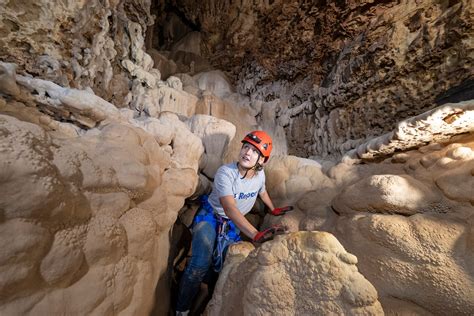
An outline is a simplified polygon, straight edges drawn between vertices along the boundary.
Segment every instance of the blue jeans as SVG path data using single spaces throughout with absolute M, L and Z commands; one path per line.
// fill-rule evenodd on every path
M 181 279 L 178 292 L 176 311 L 185 311 L 189 310 L 194 298 L 199 291 L 201 283 L 211 267 L 212 262 L 212 258 L 216 240 L 216 234 L 215 227 L 207 221 L 202 221 L 194 225 L 193 229 L 192 246 L 192 255 L 190 260 Z

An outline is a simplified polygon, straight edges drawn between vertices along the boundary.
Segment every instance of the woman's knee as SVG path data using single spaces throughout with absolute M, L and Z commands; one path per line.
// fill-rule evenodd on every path
M 197 264 L 190 263 L 187 268 L 186 275 L 187 280 L 190 282 L 201 282 L 204 278 L 206 274 L 210 267 L 210 264 L 202 264 L 202 262 Z

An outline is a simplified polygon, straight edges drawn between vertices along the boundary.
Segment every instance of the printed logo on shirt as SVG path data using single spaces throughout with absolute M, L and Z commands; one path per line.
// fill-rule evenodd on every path
M 256 192 L 251 192 L 245 193 L 241 192 L 238 196 L 237 198 L 237 194 L 234 194 L 234 198 L 237 199 L 241 200 L 242 199 L 246 199 L 255 197 L 258 192 L 259 191 L 254 191 Z

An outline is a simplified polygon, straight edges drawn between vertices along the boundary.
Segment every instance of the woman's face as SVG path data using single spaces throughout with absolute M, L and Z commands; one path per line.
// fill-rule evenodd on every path
M 244 143 L 241 149 L 239 157 L 239 164 L 244 167 L 247 168 L 251 168 L 256 165 L 258 158 L 259 160 L 259 151 L 256 147 L 251 144 L 247 143 Z M 264 158 L 264 157 L 260 155 L 260 164 L 263 164 Z

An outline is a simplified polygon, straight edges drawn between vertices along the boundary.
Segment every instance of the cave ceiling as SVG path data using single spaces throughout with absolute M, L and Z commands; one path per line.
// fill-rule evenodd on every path
M 175 13 L 190 30 L 200 31 L 202 40 L 201 52 L 216 68 L 224 70 L 233 78 L 238 78 L 245 66 L 255 64 L 266 70 L 265 77 L 261 80 L 280 80 L 296 81 L 305 78 L 310 78 L 313 83 L 323 87 L 330 86 L 335 78 L 334 74 L 341 66 L 344 74 L 341 79 L 345 82 L 349 82 L 360 77 L 367 78 L 385 72 L 394 66 L 412 62 L 423 63 L 424 59 L 432 59 L 431 63 L 436 63 L 436 59 L 445 56 L 436 56 L 440 49 L 452 47 L 472 34 L 472 21 L 465 19 L 466 8 L 461 1 L 435 1 L 417 1 L 411 4 L 388 0 L 378 1 L 369 0 L 351 1 L 218 1 L 165 0 L 165 3 L 157 4 L 157 24 L 160 25 L 169 13 Z M 393 36 L 400 32 L 397 22 L 402 22 L 411 35 L 409 47 L 414 52 L 421 48 L 422 54 L 417 53 L 413 56 L 389 51 L 396 49 Z M 446 32 L 436 37 L 437 43 L 430 41 L 430 34 L 441 23 Z
M 402 120 L 422 113 L 442 104 L 474 99 L 474 55 L 473 26 L 474 6 L 472 1 L 367 1 L 218 1 L 167 0 L 151 5 L 155 15 L 154 44 L 159 50 L 166 50 L 188 32 L 199 32 L 201 40 L 200 53 L 213 67 L 225 71 L 240 93 L 265 102 L 277 102 L 275 122 L 284 127 L 290 147 L 290 153 L 303 156 L 336 156 L 359 143 L 393 129 Z M 180 21 L 171 28 L 169 20 Z

